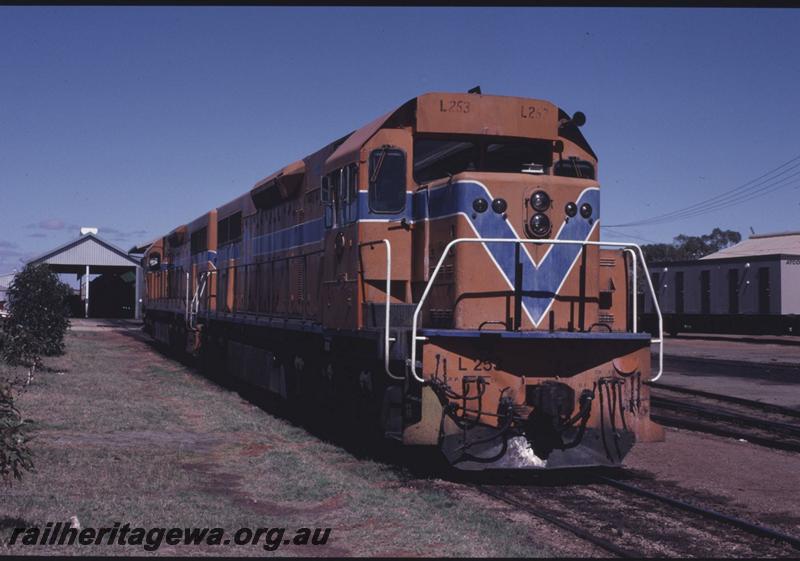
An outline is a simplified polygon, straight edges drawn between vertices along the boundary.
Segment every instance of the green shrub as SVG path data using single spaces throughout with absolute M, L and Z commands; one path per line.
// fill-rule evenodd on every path
M 62 354 L 64 350 L 64 336 L 69 325 L 67 304 L 71 290 L 45 265 L 29 265 L 16 275 L 7 292 L 9 307 L 9 316 L 3 319 L 0 329 L 0 355 L 8 365 L 27 367 L 27 380 L 23 382 L 17 377 L 12 380 L 0 381 L 0 480 L 10 484 L 12 478 L 20 478 L 23 471 L 33 469 L 26 428 L 28 421 L 24 420 L 14 403 L 14 390 L 24 389 L 31 383 L 35 371 L 41 364 L 42 357 Z
M 16 275 L 8 290 L 9 315 L 3 323 L 2 354 L 7 363 L 35 368 L 39 364 L 41 357 L 62 354 L 64 347 L 64 336 L 69 325 L 67 305 L 71 290 L 44 264 L 28 265 Z
M 19 411 L 14 405 L 12 388 L 11 384 L 0 384 L 0 478 L 3 482 L 10 483 L 12 477 L 20 479 L 23 471 L 34 469 L 30 450 L 27 445 L 28 439 L 26 432 L 27 421 L 23 420 Z

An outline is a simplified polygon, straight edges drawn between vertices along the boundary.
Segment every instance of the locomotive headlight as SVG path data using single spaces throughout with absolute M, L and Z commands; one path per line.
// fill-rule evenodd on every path
M 543 212 L 550 208 L 551 200 L 549 195 L 545 192 L 540 190 L 533 193 L 530 200 L 531 205 L 533 209 L 539 212 Z
M 550 233 L 551 227 L 551 223 L 548 217 L 541 213 L 537 213 L 531 218 L 529 223 L 530 229 L 534 236 L 539 237 L 545 237 Z
M 592 206 L 588 203 L 583 203 L 580 208 L 580 213 L 583 218 L 587 219 L 591 217 L 593 211 Z
M 565 212 L 568 217 L 575 217 L 578 211 L 577 205 L 573 202 L 570 202 L 565 205 Z
M 473 208 L 476 212 L 481 213 L 485 212 L 488 208 L 488 202 L 482 198 L 478 198 L 473 201 Z
M 495 198 L 492 203 L 492 210 L 498 214 L 504 213 L 507 209 L 507 203 L 504 199 L 500 198 Z

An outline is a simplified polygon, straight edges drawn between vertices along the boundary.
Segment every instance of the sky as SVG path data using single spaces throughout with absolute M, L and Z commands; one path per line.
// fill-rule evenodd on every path
M 59 7 L 0 7 L 0 274 L 20 266 L 22 262 L 77 237 L 79 226 L 99 227 L 99 235 L 126 250 L 154 238 L 249 190 L 258 180 L 422 93 L 433 91 L 465 91 L 479 84 L 484 93 L 550 100 L 568 112 L 583 111 L 588 117 L 582 131 L 599 157 L 603 226 L 640 221 L 708 199 L 743 203 L 681 220 L 603 229 L 602 238 L 612 241 L 669 242 L 677 234 L 701 235 L 716 227 L 748 234 L 800 229 L 800 176 L 760 196 L 732 198 L 721 195 L 800 156 L 800 32 L 800 9 L 521 8 Z

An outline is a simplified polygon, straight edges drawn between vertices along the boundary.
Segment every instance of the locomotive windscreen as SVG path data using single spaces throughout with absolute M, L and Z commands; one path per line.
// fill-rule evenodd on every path
M 423 183 L 453 175 L 465 171 L 477 171 L 511 173 L 521 173 L 533 164 L 548 168 L 552 162 L 552 142 L 545 140 L 505 140 L 494 137 L 428 138 L 415 138 L 414 145 L 414 178 L 417 183 Z

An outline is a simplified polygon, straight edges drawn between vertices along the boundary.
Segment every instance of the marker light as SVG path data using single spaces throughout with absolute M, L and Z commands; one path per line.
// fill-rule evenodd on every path
M 500 214 L 504 213 L 507 209 L 507 203 L 503 198 L 498 198 L 493 200 L 492 204 L 492 208 L 494 212 Z
M 578 210 L 577 206 L 574 202 L 570 202 L 565 205 L 565 212 L 567 216 L 572 217 L 576 216 Z
M 583 203 L 580 208 L 580 213 L 582 217 L 587 219 L 591 217 L 593 211 L 592 206 L 588 203 Z
M 488 202 L 482 198 L 478 198 L 473 201 L 473 208 L 476 212 L 481 213 L 485 212 L 488 208 Z

